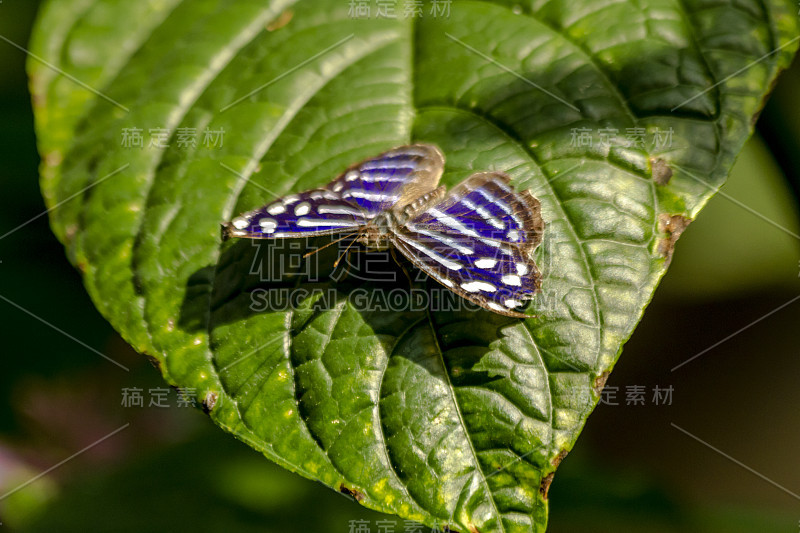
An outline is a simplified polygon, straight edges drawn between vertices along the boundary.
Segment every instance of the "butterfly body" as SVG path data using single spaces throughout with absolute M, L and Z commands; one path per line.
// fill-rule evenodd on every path
M 516 193 L 510 185 L 510 177 L 502 172 L 484 172 L 473 175 L 449 192 L 438 183 L 444 168 L 444 156 L 434 145 L 418 144 L 399 147 L 352 166 L 325 187 L 285 196 L 258 209 L 242 214 L 223 226 L 223 237 L 274 238 L 313 236 L 342 233 L 351 235 L 369 250 L 396 249 L 434 279 L 463 297 L 497 313 L 518 317 L 528 316 L 516 310 L 534 295 L 540 284 L 540 275 L 530 254 L 541 241 L 544 228 L 538 201 L 527 192 Z
M 446 194 L 446 188 L 442 186 L 435 189 L 404 206 L 397 206 L 387 211 L 381 213 L 359 230 L 357 240 L 369 250 L 380 251 L 387 250 L 393 246 L 392 236 L 405 224 L 428 206 L 440 200 Z

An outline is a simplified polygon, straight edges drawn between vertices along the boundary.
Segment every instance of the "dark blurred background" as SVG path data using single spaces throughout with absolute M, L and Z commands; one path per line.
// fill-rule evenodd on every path
M 800 181 L 800 65 L 796 64 L 780 81 L 759 122 L 757 135 L 747 144 L 727 184 L 678 242 L 673 264 L 607 384 L 605 400 L 593 414 L 573 451 L 562 464 L 550 489 L 551 532 L 800 532 L 800 347 L 797 327 L 800 309 L 800 229 L 797 200 Z M 21 227 L 45 210 L 37 185 L 38 159 L 24 65 L 26 54 L 0 39 L 0 333 L 0 531 L 241 531 L 284 532 L 417 531 L 399 520 L 368 511 L 342 495 L 280 469 L 215 427 L 198 409 L 178 406 L 175 390 L 167 391 L 166 408 L 148 404 L 166 387 L 156 370 L 126 345 L 96 312 L 43 215 Z M 38 1 L 0 2 L 0 36 L 26 47 Z M 143 407 L 125 406 L 123 400 L 141 388 Z M 131 369 L 127 373 L 96 354 L 104 353 Z M 73 455 L 117 429 L 117 433 L 70 460 Z

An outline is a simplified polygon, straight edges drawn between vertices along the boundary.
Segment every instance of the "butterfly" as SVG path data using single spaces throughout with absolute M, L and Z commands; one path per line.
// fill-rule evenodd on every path
M 438 184 L 444 169 L 445 157 L 435 145 L 414 144 L 398 147 L 351 166 L 326 186 L 282 197 L 264 206 L 240 215 L 222 226 L 222 238 L 237 237 L 262 239 L 291 238 L 348 233 L 369 250 L 397 250 L 430 277 L 462 297 L 494 312 L 513 317 L 528 317 L 518 310 L 539 290 L 541 277 L 531 254 L 542 240 L 544 228 L 539 201 L 528 192 L 515 192 L 510 184 L 511 178 L 503 172 L 481 172 L 473 174 L 449 192 Z

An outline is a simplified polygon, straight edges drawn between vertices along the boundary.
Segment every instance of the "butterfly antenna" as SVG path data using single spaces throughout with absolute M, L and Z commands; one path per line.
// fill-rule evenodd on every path
M 345 235 L 333 241 L 315 249 L 303 255 L 303 258 L 306 258 L 330 246 L 348 238 L 359 233 L 360 232 L 356 231 Z
M 356 239 L 355 239 L 350 243 L 349 243 L 345 250 L 340 255 L 334 263 L 334 268 L 336 268 L 342 259 L 356 241 Z M 356 233 L 360 234 L 362 232 L 360 231 L 356 232 Z

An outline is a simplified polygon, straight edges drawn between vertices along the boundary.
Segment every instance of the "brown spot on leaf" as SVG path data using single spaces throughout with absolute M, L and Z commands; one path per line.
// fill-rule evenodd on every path
M 569 452 L 567 450 L 563 450 L 552 460 L 551 464 L 552 464 L 554 468 L 557 468 L 566 456 L 567 456 Z
M 69 242 L 73 241 L 77 233 L 77 229 L 78 229 L 76 224 L 70 224 L 65 227 L 64 235 L 65 233 L 65 239 Z
M 600 397 L 603 389 L 604 389 L 605 385 L 610 374 L 610 371 L 605 371 L 600 375 L 595 378 L 593 386 L 593 390 L 595 394 L 595 396 Z
M 62 152 L 58 151 L 51 151 L 45 155 L 45 164 L 51 167 L 55 167 L 61 164 L 63 160 L 63 156 Z
M 208 391 L 202 403 L 203 411 L 207 414 L 211 412 L 215 406 L 218 398 L 218 394 L 212 391 Z
M 539 492 L 543 499 L 546 500 L 548 499 L 548 492 L 554 476 L 554 471 L 545 476 L 542 480 L 539 488 Z
M 665 235 L 658 244 L 658 253 L 662 255 L 666 260 L 668 265 L 671 260 L 675 244 L 682 233 L 692 220 L 681 215 L 672 215 L 664 213 L 659 216 L 659 230 Z
M 39 108 L 43 107 L 46 103 L 46 99 L 42 94 L 35 93 L 32 98 L 34 107 Z M 32 76 L 31 83 L 36 85 L 36 79 Z
M 670 180 L 673 174 L 673 170 L 665 160 L 660 158 L 651 159 L 651 170 L 653 179 L 657 185 L 666 185 Z
M 548 494 L 549 488 L 553 480 L 555 472 L 553 471 L 543 477 L 539 488 L 539 492 L 543 499 L 546 500 L 548 499 Z M 551 462 L 554 468 L 558 468 L 558 467 L 565 457 L 567 456 L 568 452 L 567 450 L 562 450 Z
M 269 23 L 266 27 L 267 31 L 271 32 L 281 28 L 287 25 L 292 19 L 294 14 L 292 10 L 288 9 L 280 14 L 276 19 Z
M 145 354 L 146 357 L 151 364 L 163 375 L 163 371 L 161 363 L 161 361 L 153 356 L 149 354 Z
M 357 490 L 347 487 L 342 483 L 339 488 L 339 491 L 344 494 L 351 497 L 360 503 L 364 498 L 364 494 Z

